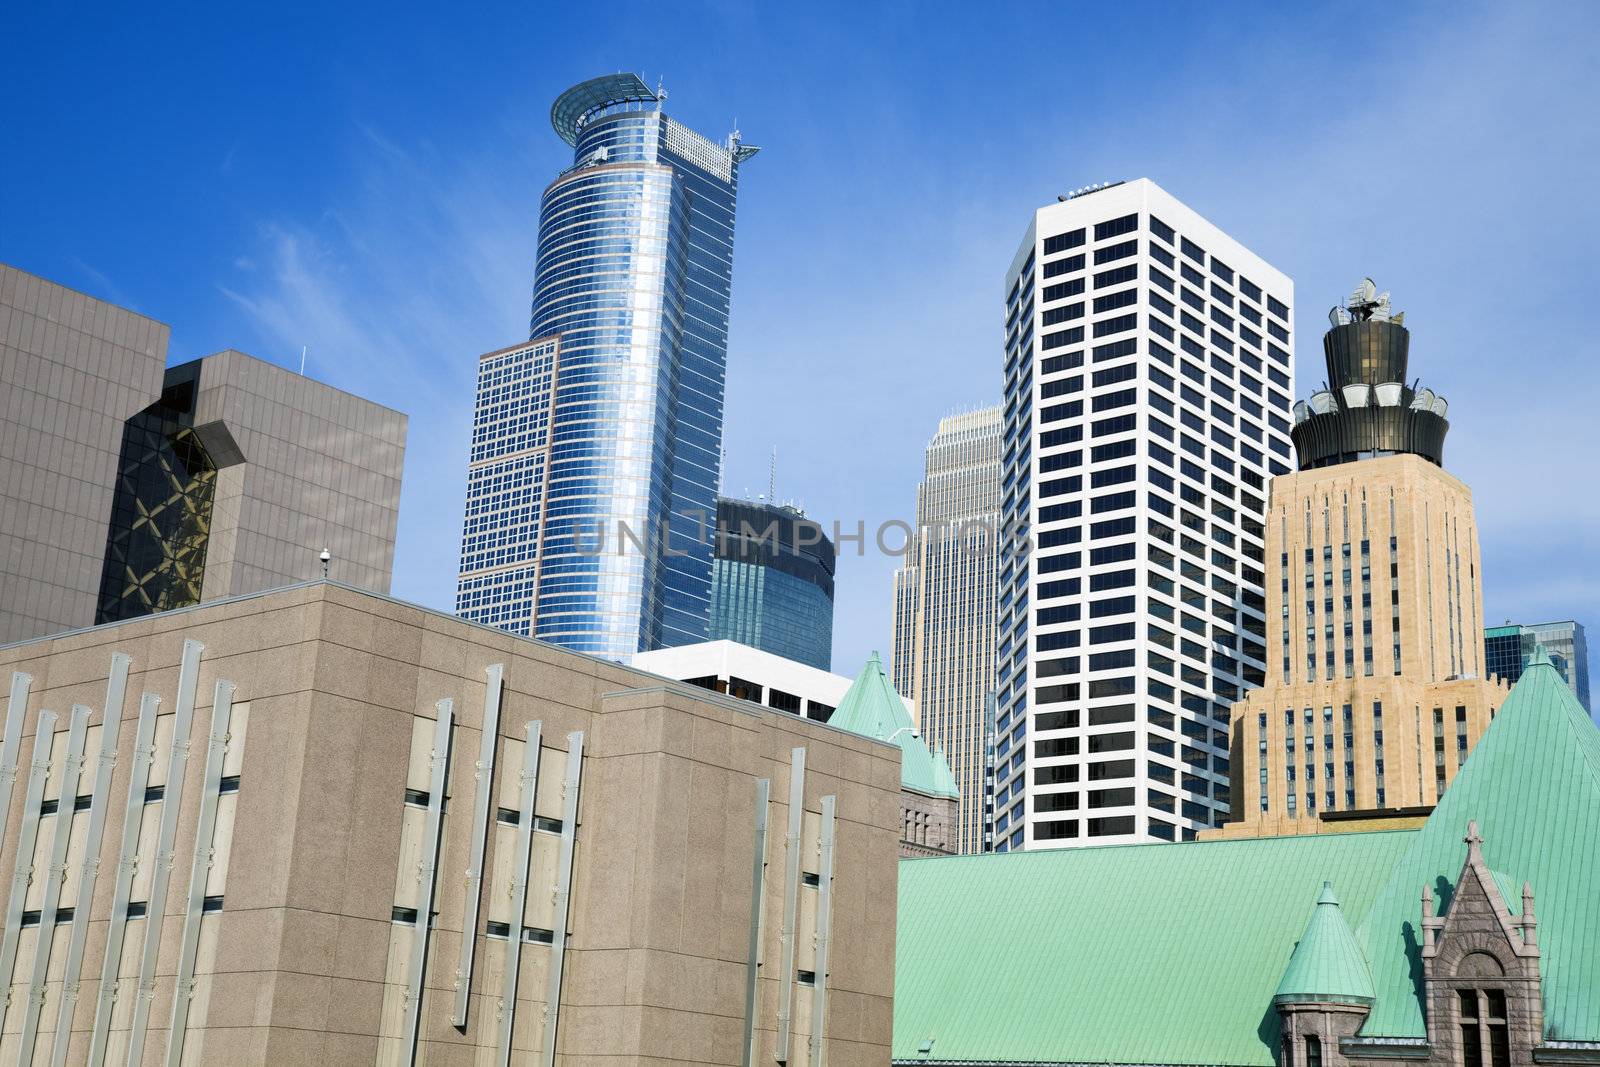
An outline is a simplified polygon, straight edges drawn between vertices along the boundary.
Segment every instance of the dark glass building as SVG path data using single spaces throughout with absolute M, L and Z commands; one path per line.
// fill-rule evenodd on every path
M 712 568 L 710 639 L 735 641 L 823 670 L 831 669 L 835 554 L 833 544 L 820 527 L 796 508 L 718 497 L 716 550 Z
M 221 423 L 207 428 L 212 447 L 195 431 L 195 404 L 200 365 L 197 361 L 167 370 L 161 399 L 125 422 L 95 621 L 96 625 L 199 603 L 201 596 L 214 507 L 219 460 L 226 466 L 243 459 Z
M 1485 630 L 1485 670 L 1513 684 L 1519 679 L 1538 648 L 1542 647 L 1555 667 L 1584 708 L 1592 713 L 1589 690 L 1588 654 L 1585 628 L 1579 623 L 1569 620 L 1539 624 L 1507 624 Z

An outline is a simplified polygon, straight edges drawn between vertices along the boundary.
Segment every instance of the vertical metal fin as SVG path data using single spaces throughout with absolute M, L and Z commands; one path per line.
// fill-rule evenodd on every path
M 430 793 L 423 840 L 424 854 L 418 866 L 419 891 L 417 924 L 408 967 L 406 1014 L 403 1031 L 404 1049 L 402 1062 L 408 1065 L 415 1064 L 419 1034 L 424 974 L 437 880 L 437 868 L 444 796 L 447 783 L 453 716 L 453 701 L 448 697 L 436 702 L 437 722 L 431 757 Z
M 534 721 L 526 724 L 526 742 L 520 780 L 518 836 L 512 874 L 512 920 L 500 1007 L 496 1060 L 497 1067 L 509 1067 L 512 1053 L 513 1026 L 520 974 L 523 921 L 525 917 L 535 813 L 535 801 L 539 768 L 542 722 Z
M 493 664 L 486 669 L 487 683 L 481 733 L 480 751 L 475 770 L 476 779 L 472 833 L 466 879 L 461 938 L 456 975 L 455 999 L 452 1021 L 457 1028 L 465 1027 L 467 1020 L 471 978 L 474 962 L 489 820 L 489 808 L 494 776 L 503 684 L 504 664 Z
M 748 946 L 742 1067 L 752 1067 L 755 1056 L 755 1037 L 759 974 L 763 925 L 763 905 L 769 813 L 770 779 L 762 778 L 755 781 L 755 804 L 754 815 L 750 929 Z
M 780 987 L 776 1060 L 786 1064 L 790 1057 L 793 992 L 795 980 L 796 929 L 800 872 L 800 845 L 803 821 L 806 748 L 797 747 L 791 750 L 791 762 L 785 859 L 785 879 L 783 924 L 781 932 Z
M 546 994 L 545 1028 L 541 1060 L 544 1067 L 554 1067 L 566 944 L 569 930 L 569 912 L 581 777 L 584 734 L 579 731 L 568 734 L 569 749 L 564 784 L 563 820 L 556 881 L 554 885 L 555 927 L 553 934 Z
M 103 1067 L 113 1003 L 116 998 L 132 882 L 136 872 L 138 845 L 149 772 L 154 756 L 154 736 L 160 701 L 157 695 L 147 692 L 142 695 L 133 753 L 134 760 L 129 777 L 117 866 L 117 873 L 98 994 L 87 1067 Z
M 145 932 L 130 1032 L 128 1064 L 143 1064 L 143 1048 L 149 1016 L 155 995 L 155 973 L 164 924 L 165 904 L 174 857 L 174 844 L 190 745 L 190 737 L 202 644 L 186 639 L 183 650 L 174 715 L 173 728 L 150 894 L 145 917 Z
M 0 834 L 8 826 L 9 810 L 17 774 L 22 731 L 32 679 L 30 675 L 20 671 L 14 671 L 11 680 L 8 708 L 5 720 L 3 738 L 0 742 Z
M 835 822 L 836 796 L 828 795 L 821 798 L 820 848 L 815 957 L 815 982 L 811 1028 L 811 1067 L 824 1067 L 830 944 L 831 932 L 831 904 L 835 854 Z
M 214 837 L 223 766 L 229 743 L 232 704 L 235 687 L 231 682 L 220 680 L 215 685 L 212 717 L 191 869 L 191 876 L 174 992 L 172 1017 L 165 1062 L 168 1067 L 181 1065 L 193 988 L 207 881 L 214 859 Z
M 85 744 L 90 709 L 83 705 L 74 705 L 71 713 L 67 749 L 63 762 L 56 813 L 40 910 L 40 920 L 30 975 L 19 1048 L 18 1067 L 31 1067 L 45 993 L 47 973 L 62 885 L 65 879 L 65 865 Z M 9 985 L 12 976 L 9 972 L 0 975 Z
M 26 896 L 32 879 L 42 799 L 51 766 L 51 756 L 57 713 L 42 709 L 36 718 L 35 733 L 11 889 L 5 914 L 3 935 L 0 935 L 0 1019 L 8 1008 Z
M 79 991 L 79 979 L 86 947 L 91 908 L 98 874 L 113 773 L 116 761 L 131 656 L 117 651 L 113 655 L 102 719 L 99 752 L 96 763 L 83 859 L 78 876 L 78 888 L 63 976 L 62 994 L 49 1067 L 64 1067 Z

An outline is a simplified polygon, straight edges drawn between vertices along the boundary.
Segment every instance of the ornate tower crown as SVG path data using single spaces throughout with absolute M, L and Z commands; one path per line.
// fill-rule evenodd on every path
M 1404 312 L 1392 312 L 1389 292 L 1378 293 L 1374 280 L 1367 277 L 1353 290 L 1346 304 L 1332 308 L 1329 315 L 1331 325 L 1336 327 L 1354 322 L 1374 320 L 1391 321 L 1399 325 L 1404 324 Z
M 1406 385 L 1410 335 L 1401 312 L 1393 312 L 1388 292 L 1379 292 L 1372 278 L 1364 278 L 1345 303 L 1329 312 L 1331 327 L 1323 338 L 1328 379 L 1325 387 L 1294 406 L 1295 423 L 1292 432 L 1302 470 L 1397 454 L 1415 454 L 1442 466 L 1443 439 L 1448 429 L 1446 400 L 1429 389 Z

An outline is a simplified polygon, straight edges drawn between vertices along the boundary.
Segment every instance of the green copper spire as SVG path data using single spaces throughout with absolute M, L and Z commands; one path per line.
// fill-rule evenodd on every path
M 1368 965 L 1343 914 L 1330 882 L 1325 882 L 1316 906 L 1301 938 L 1295 947 L 1275 993 L 1274 1002 L 1329 1002 L 1370 1005 L 1376 997 Z
M 888 678 L 878 654 L 875 650 L 829 720 L 829 725 L 895 744 L 902 751 L 902 787 L 932 796 L 957 797 L 959 791 L 943 756 L 932 753 L 922 741 L 903 700 Z

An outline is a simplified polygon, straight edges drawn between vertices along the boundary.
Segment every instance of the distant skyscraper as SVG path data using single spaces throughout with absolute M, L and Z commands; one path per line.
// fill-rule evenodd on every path
M 925 476 L 918 490 L 917 531 L 905 564 L 895 575 L 895 605 L 892 664 L 895 688 L 913 702 L 923 739 L 946 754 L 961 794 L 953 845 L 959 853 L 974 853 L 983 849 L 985 711 L 993 684 L 995 617 L 995 535 L 999 522 L 1002 410 L 996 406 L 942 419 L 926 451 Z
M 330 550 L 330 577 L 386 594 L 391 579 L 407 421 L 402 414 L 231 349 L 167 368 L 168 326 L 9 267 L 0 267 L 0 343 L 9 403 L 0 415 L 0 644 L 133 617 L 321 577 L 320 550 Z
M 997 661 L 996 850 L 1183 838 L 1222 819 L 1228 811 L 1228 705 L 1264 677 L 1263 524 L 1267 476 L 1289 470 L 1293 289 L 1289 279 L 1147 179 L 1085 192 L 1036 211 L 1005 279 L 1005 419 Z
M 717 499 L 717 537 L 711 587 L 710 640 L 730 640 L 825 671 L 831 668 L 834 597 L 835 547 L 820 527 L 795 507 L 724 498 Z
M 1583 625 L 1571 620 L 1540 624 L 1511 624 L 1490 628 L 1485 633 L 1485 652 L 1486 672 L 1500 676 L 1510 683 L 1516 682 L 1538 646 L 1543 646 L 1550 655 L 1551 660 L 1585 709 L 1593 713 L 1590 703 L 1587 643 Z
M 708 631 L 716 489 L 719 469 L 738 166 L 758 150 L 733 135 L 718 145 L 663 114 L 660 98 L 632 73 L 595 78 L 567 90 L 552 105 L 552 125 L 574 151 L 574 163 L 546 188 L 542 201 L 529 342 L 486 355 L 480 361 L 457 609 L 465 617 L 622 662 L 640 650 L 706 640 Z
M 1505 684 L 1488 679 L 1483 657 L 1481 560 L 1471 490 L 1442 468 L 1447 406 L 1443 398 L 1418 385 L 1408 366 L 1410 331 L 1368 278 L 1333 315 L 1323 342 L 1327 386 L 1295 405 L 1294 439 L 1300 470 L 1273 480 L 1267 528 L 1269 682 L 1234 705 L 1232 727 L 1233 817 L 1223 835 L 1239 836 L 1318 832 L 1344 820 L 1432 807 L 1446 790 L 1506 695 Z

